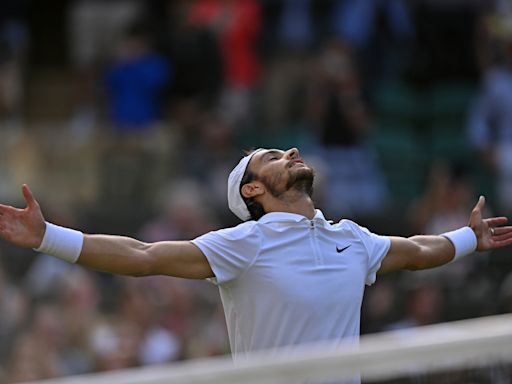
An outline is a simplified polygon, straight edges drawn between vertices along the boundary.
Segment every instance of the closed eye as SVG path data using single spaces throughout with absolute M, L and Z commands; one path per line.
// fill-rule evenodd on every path
M 279 160 L 282 156 L 284 154 L 280 152 L 282 151 L 273 150 L 266 153 L 263 159 L 263 161 L 267 162 Z

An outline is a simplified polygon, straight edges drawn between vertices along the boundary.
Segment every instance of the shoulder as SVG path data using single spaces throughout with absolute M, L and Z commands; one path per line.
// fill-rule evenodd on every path
M 212 236 L 219 236 L 225 238 L 229 240 L 238 240 L 246 238 L 250 236 L 258 235 L 259 233 L 257 222 L 252 220 L 250 221 L 244 222 L 234 227 L 226 228 L 210 232 L 203 236 L 209 235 Z
M 343 231 L 351 236 L 360 240 L 368 246 L 370 244 L 383 242 L 385 243 L 389 242 L 389 237 L 384 235 L 377 234 L 369 230 L 369 229 L 354 222 L 353 221 L 345 219 L 334 225 L 339 227 Z
M 358 233 L 364 233 L 368 234 L 371 233 L 368 229 L 348 219 L 343 219 L 338 222 L 339 223 L 333 224 L 333 227 L 337 228 L 337 229 L 349 231 L 357 234 Z

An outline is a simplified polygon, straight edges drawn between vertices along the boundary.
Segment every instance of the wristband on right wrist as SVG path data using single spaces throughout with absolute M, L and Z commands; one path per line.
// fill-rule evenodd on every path
M 474 252 L 477 247 L 477 238 L 474 232 L 471 228 L 466 226 L 459 229 L 441 234 L 440 236 L 443 236 L 450 240 L 454 246 L 455 250 L 455 255 L 452 261 L 454 261 Z
M 84 237 L 83 233 L 72 229 L 59 226 L 46 222 L 46 227 L 44 237 L 39 247 L 34 249 L 35 251 L 51 255 L 71 263 L 75 263 L 79 257 L 82 249 Z

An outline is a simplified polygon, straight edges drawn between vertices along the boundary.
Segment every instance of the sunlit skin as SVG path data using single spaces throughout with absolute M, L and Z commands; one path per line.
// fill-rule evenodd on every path
M 252 182 L 244 185 L 241 190 L 242 195 L 247 198 L 252 197 L 264 207 L 265 212 L 286 212 L 299 214 L 311 219 L 315 214 L 315 208 L 307 187 L 302 185 L 292 186 L 288 185 L 289 180 L 298 174 L 310 174 L 312 184 L 313 170 L 305 164 L 296 148 L 285 151 L 274 149 L 260 151 L 255 154 L 248 165 L 248 169 L 258 175 L 258 180 Z
M 77 263 L 93 269 L 116 274 L 136 276 L 157 275 L 167 275 L 195 279 L 201 279 L 214 276 L 211 268 L 204 254 L 189 240 L 146 243 L 131 238 L 119 236 L 86 234 L 80 256 Z M 241 190 L 244 197 L 252 197 L 262 205 L 266 212 L 285 212 L 299 214 L 311 219 L 315 216 L 315 208 L 310 195 L 310 188 L 313 176 L 313 170 L 305 164 L 296 148 L 285 151 L 270 148 L 254 154 L 248 168 L 256 174 L 258 179 L 243 186 Z M 451 242 L 443 236 L 421 236 L 405 237 L 391 237 L 391 246 L 381 265 L 379 274 L 405 269 L 412 270 L 432 268 L 450 262 L 454 256 L 454 248 Z M 22 209 L 0 204 L 0 238 L 17 246 L 36 249 L 41 243 L 45 232 L 46 226 L 40 207 L 27 185 L 22 185 L 22 193 L 27 206 Z M 473 230 L 477 238 L 477 251 L 485 251 L 512 245 L 512 227 L 506 225 L 508 221 L 506 217 L 482 218 L 482 211 L 485 205 L 485 197 L 480 197 L 469 217 L 469 225 Z

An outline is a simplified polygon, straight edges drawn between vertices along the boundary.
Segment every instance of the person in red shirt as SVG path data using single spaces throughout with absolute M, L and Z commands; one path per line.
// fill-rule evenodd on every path
M 219 109 L 226 120 L 235 125 L 246 127 L 250 120 L 252 91 L 260 79 L 261 68 L 256 49 L 256 43 L 260 34 L 262 20 L 260 4 L 255 0 L 198 0 L 191 6 L 188 16 L 188 21 L 191 26 L 202 28 L 207 28 L 213 31 L 217 37 L 222 57 L 225 83 L 224 89 L 219 99 Z
M 236 87 L 249 88 L 253 87 L 260 77 L 260 65 L 256 50 L 256 42 L 259 36 L 261 25 L 261 11 L 259 3 L 254 0 L 198 0 L 192 5 L 189 15 L 189 23 L 195 26 L 212 28 L 217 34 L 223 57 L 226 82 L 229 87 Z

